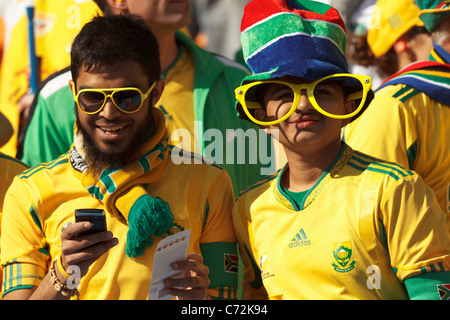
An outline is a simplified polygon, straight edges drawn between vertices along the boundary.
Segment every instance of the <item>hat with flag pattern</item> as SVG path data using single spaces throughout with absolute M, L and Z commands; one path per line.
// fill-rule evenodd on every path
M 348 67 L 345 55 L 346 41 L 345 25 L 337 10 L 323 3 L 313 1 L 297 0 L 253 0 L 245 8 L 241 26 L 241 41 L 244 58 L 246 63 L 254 74 L 244 80 L 259 80 L 280 77 L 287 75 L 297 76 L 309 80 L 315 80 L 334 73 L 348 73 Z
M 289 75 L 312 81 L 331 75 L 341 73 L 349 73 L 345 52 L 346 48 L 346 30 L 344 22 L 336 9 L 324 3 L 307 0 L 252 0 L 245 8 L 241 24 L 241 43 L 244 60 L 252 72 L 252 74 L 244 78 L 241 85 L 254 81 L 274 79 Z M 240 117 L 246 119 L 238 102 L 236 106 Z M 367 100 L 367 105 L 374 96 L 371 90 Z
M 420 13 L 420 18 L 429 32 L 432 32 L 435 27 L 442 22 L 448 17 L 450 17 L 450 1 L 448 0 L 442 1 L 444 0 L 416 0 L 417 6 L 421 9 Z

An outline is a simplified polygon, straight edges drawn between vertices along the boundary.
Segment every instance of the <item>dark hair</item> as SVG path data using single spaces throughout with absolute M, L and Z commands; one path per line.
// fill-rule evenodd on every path
M 94 0 L 94 1 L 102 12 L 105 13 L 106 13 L 107 9 L 109 8 L 109 6 L 106 1 L 107 0 Z
M 366 67 L 374 65 L 382 78 L 389 77 L 399 69 L 399 61 L 393 45 L 385 54 L 377 58 L 373 53 L 367 41 L 367 35 L 362 35 L 360 36 L 349 33 L 348 36 L 349 42 L 348 40 L 347 57 L 349 58 L 350 62 L 365 66 Z M 425 27 L 416 26 L 411 28 L 405 33 L 402 35 L 407 39 L 414 39 L 417 35 L 428 32 Z
M 95 17 L 83 27 L 74 40 L 71 51 L 71 67 L 72 79 L 76 82 L 80 70 L 84 68 L 89 71 L 101 70 L 106 67 L 111 66 L 124 61 L 132 61 L 137 62 L 148 76 L 149 81 L 149 85 L 160 78 L 161 74 L 161 70 L 158 43 L 156 38 L 149 28 L 141 18 L 135 15 L 125 15 L 101 16 Z

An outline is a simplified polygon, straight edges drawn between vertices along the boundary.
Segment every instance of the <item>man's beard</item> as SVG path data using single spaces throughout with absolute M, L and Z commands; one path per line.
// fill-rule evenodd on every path
M 153 121 L 152 112 L 149 112 L 147 117 L 146 126 L 136 132 L 135 136 L 131 140 L 130 144 L 122 151 L 105 151 L 101 150 L 95 141 L 83 126 L 79 120 L 78 115 L 76 117 L 76 123 L 79 131 L 83 137 L 83 144 L 85 156 L 84 159 L 88 165 L 88 171 L 95 176 L 99 176 L 103 170 L 107 168 L 112 170 L 116 170 L 124 168 L 129 163 L 136 159 L 139 155 L 135 154 L 145 142 L 149 138 L 154 127 Z

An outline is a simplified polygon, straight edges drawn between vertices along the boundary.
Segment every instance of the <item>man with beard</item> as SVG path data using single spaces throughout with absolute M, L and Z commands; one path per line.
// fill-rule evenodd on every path
M 190 230 L 190 239 L 187 258 L 170 266 L 180 273 L 180 278 L 165 279 L 161 294 L 175 296 L 180 299 L 233 298 L 236 294 L 236 274 L 230 266 L 230 262 L 236 261 L 236 244 L 230 215 L 233 202 L 233 191 L 230 179 L 226 171 L 212 164 L 174 164 L 170 159 L 174 148 L 169 146 L 164 114 L 154 106 L 164 89 L 164 81 L 160 79 L 159 49 L 157 40 L 142 20 L 133 15 L 119 16 L 98 17 L 84 26 L 74 41 L 71 53 L 72 80 L 70 86 L 75 100 L 77 117 L 74 132 L 74 143 L 69 151 L 53 161 L 26 171 L 15 179 L 5 199 L 1 258 L 4 271 L 3 296 L 9 299 L 148 299 L 156 243 L 168 235 Z M 93 227 L 91 223 L 74 221 L 76 209 L 99 209 L 105 211 L 107 230 L 86 235 L 78 234 Z
M 190 1 L 148 0 L 94 0 L 105 15 L 133 13 L 141 16 L 154 33 L 160 45 L 160 54 L 162 77 L 165 81 L 165 90 L 155 106 L 164 112 L 169 133 L 169 143 L 189 152 L 195 152 L 225 168 L 232 179 L 235 196 L 245 188 L 259 180 L 266 174 L 275 171 L 275 162 L 268 149 L 271 145 L 270 140 L 264 133 L 259 134 L 259 128 L 251 123 L 247 123 L 236 116 L 233 92 L 248 71 L 238 63 L 199 48 L 190 37 L 180 30 L 190 23 Z M 45 81 L 31 110 L 18 151 L 17 158 L 31 166 L 53 160 L 67 150 L 73 142 L 74 115 L 72 111 L 73 100 L 67 83 L 71 73 L 64 69 Z M 174 154 L 177 159 L 187 161 L 182 155 Z

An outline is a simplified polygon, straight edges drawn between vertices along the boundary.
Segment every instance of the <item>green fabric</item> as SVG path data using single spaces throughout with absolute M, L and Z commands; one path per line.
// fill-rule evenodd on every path
M 294 192 L 290 191 L 283 187 L 282 188 L 282 189 L 287 196 L 293 201 L 295 202 L 298 207 L 299 207 L 303 204 L 304 200 L 308 193 L 310 191 L 308 190 L 300 192 Z
M 146 248 L 152 247 L 154 243 L 154 237 L 162 237 L 173 225 L 173 216 L 168 204 L 158 197 L 154 198 L 147 194 L 137 199 L 133 205 L 128 216 L 129 229 L 127 235 L 126 253 L 128 257 L 133 258 L 138 257 L 144 254 Z
M 419 12 L 419 18 L 423 21 L 424 25 L 429 32 L 432 32 L 435 27 L 442 22 L 448 17 L 450 17 L 449 4 L 444 4 L 442 0 L 415 0 L 415 4 L 422 10 L 430 10 L 428 11 L 423 11 Z
M 437 286 L 445 284 L 450 284 L 450 271 L 446 271 L 444 272 L 437 272 L 424 274 L 412 277 L 405 280 L 404 282 L 410 298 L 412 300 L 440 300 L 439 288 Z
M 204 263 L 209 269 L 209 279 L 211 279 L 210 288 L 225 287 L 237 287 L 237 272 L 238 264 L 230 261 L 229 256 L 237 256 L 237 243 L 219 242 L 215 242 L 213 243 L 201 243 L 200 247 L 204 262 Z
M 38 97 L 38 101 L 31 121 L 27 129 L 23 145 L 23 152 L 22 161 L 31 166 L 35 166 L 43 162 L 49 162 L 55 159 L 62 154 L 68 151 L 73 141 L 73 124 L 75 121 L 75 117 L 73 96 L 68 85 L 54 92 L 45 99 L 40 92 Z M 40 129 L 45 127 L 45 131 Z

